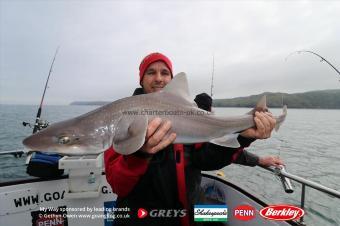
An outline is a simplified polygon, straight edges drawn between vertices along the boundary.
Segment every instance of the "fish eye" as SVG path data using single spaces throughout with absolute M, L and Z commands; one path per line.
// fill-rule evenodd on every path
M 58 138 L 58 143 L 61 144 L 67 144 L 71 141 L 70 137 L 66 136 L 62 136 Z

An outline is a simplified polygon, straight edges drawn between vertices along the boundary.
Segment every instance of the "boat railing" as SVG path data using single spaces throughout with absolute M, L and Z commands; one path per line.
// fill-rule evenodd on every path
M 261 167 L 267 170 L 272 172 L 280 178 L 282 182 L 284 190 L 288 193 L 292 193 L 294 191 L 293 188 L 292 184 L 290 180 L 292 180 L 301 184 L 302 185 L 301 196 L 300 206 L 303 210 L 304 209 L 305 205 L 305 200 L 306 186 L 327 194 L 337 198 L 340 199 L 340 192 L 315 182 L 306 179 L 293 174 L 287 172 L 285 168 L 285 167 L 280 168 L 272 167 Z M 304 220 L 302 216 L 299 221 L 299 223 L 304 224 Z
M 0 152 L 0 156 L 5 155 L 12 155 L 17 158 L 21 158 L 23 154 L 27 154 L 28 152 L 28 150 L 13 150 L 9 151 L 2 151 Z

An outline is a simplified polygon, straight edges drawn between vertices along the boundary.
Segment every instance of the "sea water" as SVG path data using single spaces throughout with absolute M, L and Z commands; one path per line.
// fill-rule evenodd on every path
M 340 191 L 340 110 L 302 109 L 288 109 L 288 114 L 286 120 L 278 132 L 274 132 L 270 139 L 255 141 L 247 150 L 260 156 L 271 155 L 279 155 L 284 161 L 288 172 L 324 185 L 333 189 Z M 300 206 L 301 186 L 293 181 L 295 191 L 292 195 L 284 192 L 280 180 L 271 173 L 259 167 L 250 167 L 233 164 L 223 169 L 227 179 L 269 204 L 287 203 Z M 21 143 L 24 138 L 32 133 L 32 128 L 22 126 L 22 121 L 34 123 L 38 106 L 12 105 L 0 105 L 0 151 L 20 150 L 25 149 Z M 340 225 L 340 200 L 315 190 L 307 186 L 306 193 L 305 207 L 306 213 L 305 220 L 308 226 L 329 225 Z M 25 158 L 15 158 L 10 155 L 0 156 L 0 182 L 30 177 L 26 173 Z M 99 106 L 45 106 L 41 118 L 52 123 L 80 115 L 98 107 Z M 242 108 L 214 108 L 215 113 L 219 115 L 238 115 L 246 113 L 250 109 Z M 280 114 L 280 109 L 272 109 L 273 114 Z

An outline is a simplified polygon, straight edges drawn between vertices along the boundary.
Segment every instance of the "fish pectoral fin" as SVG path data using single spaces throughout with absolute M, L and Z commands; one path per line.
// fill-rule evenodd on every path
M 137 151 L 142 147 L 144 143 L 147 130 L 148 122 L 147 116 L 143 115 L 140 115 L 132 117 L 126 117 L 122 116 L 122 117 L 117 124 L 117 131 L 115 136 L 113 139 L 113 147 L 116 152 L 123 155 L 128 155 L 133 153 Z
M 222 146 L 227 147 L 235 148 L 239 148 L 240 146 L 239 142 L 238 142 L 237 138 L 239 134 L 228 134 L 224 136 L 219 138 L 216 138 L 210 141 L 210 143 L 211 143 Z

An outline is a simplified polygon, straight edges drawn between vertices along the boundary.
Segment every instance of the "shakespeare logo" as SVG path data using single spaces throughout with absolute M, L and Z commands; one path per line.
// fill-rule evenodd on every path
M 207 221 L 216 222 L 226 222 L 228 218 L 228 209 L 226 205 L 195 205 L 194 208 L 194 221 L 199 222 L 209 222 Z

